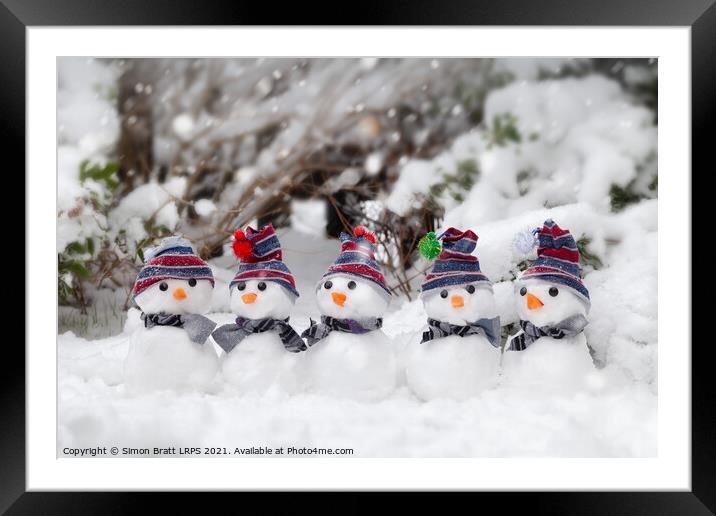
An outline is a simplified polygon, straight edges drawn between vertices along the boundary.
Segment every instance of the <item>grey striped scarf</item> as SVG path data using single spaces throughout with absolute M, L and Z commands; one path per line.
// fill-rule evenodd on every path
M 245 338 L 251 334 L 272 331 L 277 333 L 287 351 L 294 352 L 305 351 L 306 345 L 293 328 L 288 324 L 289 318 L 283 320 L 270 318 L 260 319 L 251 319 L 238 317 L 235 323 L 224 325 L 216 329 L 212 334 L 212 336 L 218 345 L 228 354 L 235 347 Z
M 541 337 L 546 336 L 556 339 L 560 339 L 573 336 L 582 332 L 588 322 L 585 316 L 581 314 L 575 314 L 554 325 L 539 327 L 528 321 L 521 320 L 520 323 L 523 333 L 514 336 L 509 342 L 506 349 L 512 351 L 521 351 L 525 349 Z
M 309 346 L 315 345 L 315 343 L 329 335 L 333 331 L 337 331 L 356 334 L 362 334 L 382 328 L 382 318 L 341 319 L 323 315 L 321 318 L 321 324 L 311 319 L 309 328 L 303 332 L 301 336 L 306 339 Z
M 492 318 L 482 318 L 475 322 L 464 325 L 456 325 L 430 318 L 428 318 L 428 329 L 423 333 L 421 343 L 424 343 L 434 339 L 454 335 L 462 337 L 470 335 L 483 335 L 493 347 L 500 347 L 500 316 Z
M 140 317 L 144 324 L 145 328 L 151 328 L 157 326 L 168 326 L 180 328 L 185 330 L 192 341 L 199 344 L 203 344 L 211 334 L 217 324 L 203 315 L 195 314 L 183 314 L 183 315 L 159 313 L 149 314 L 142 313 Z

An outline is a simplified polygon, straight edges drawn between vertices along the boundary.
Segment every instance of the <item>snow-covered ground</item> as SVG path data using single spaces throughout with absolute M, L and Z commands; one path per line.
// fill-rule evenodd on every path
M 594 301 L 586 336 L 604 367 L 598 371 L 599 379 L 586 389 L 566 389 L 558 394 L 500 386 L 465 402 L 445 400 L 421 402 L 403 385 L 384 401 L 360 402 L 302 393 L 270 392 L 264 395 L 241 395 L 221 384 L 213 394 L 180 394 L 168 392 L 130 396 L 124 389 L 122 367 L 130 335 L 140 324 L 137 309 L 131 309 L 121 334 L 100 340 L 86 340 L 68 332 L 59 336 L 59 414 L 58 449 L 113 444 L 132 447 L 203 446 L 247 447 L 260 445 L 355 449 L 355 456 L 409 457 L 500 456 L 642 457 L 656 455 L 656 362 L 657 318 L 656 285 L 657 201 L 646 201 L 619 214 L 599 214 L 581 203 L 530 212 L 511 219 L 485 224 L 476 229 L 480 237 L 476 251 L 485 272 L 496 279 L 495 294 L 504 325 L 515 320 L 511 281 L 498 279 L 509 276 L 513 235 L 530 223 L 538 226 L 548 213 L 576 235 L 589 234 L 604 260 L 604 267 L 586 274 L 585 280 Z M 294 273 L 301 294 L 291 319 L 297 330 L 306 329 L 309 316 L 318 316 L 312 288 L 338 252 L 338 242 L 291 230 L 278 231 L 285 250 L 285 260 Z M 396 299 L 385 318 L 384 329 L 397 348 L 413 344 L 426 319 L 420 300 Z M 231 260 L 224 258 L 212 263 L 217 279 L 212 319 L 220 323 L 230 322 L 227 285 L 234 273 Z

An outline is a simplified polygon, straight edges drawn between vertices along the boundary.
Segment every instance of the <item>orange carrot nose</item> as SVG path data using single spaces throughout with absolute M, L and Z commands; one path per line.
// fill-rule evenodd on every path
M 451 297 L 451 303 L 454 308 L 460 308 L 464 307 L 464 300 L 463 296 L 455 295 Z
M 530 293 L 528 293 L 527 296 L 527 306 L 529 310 L 531 310 L 539 308 L 545 305 L 544 304 L 538 297 L 537 297 Z
M 255 302 L 257 298 L 257 294 L 253 293 L 247 293 L 241 296 L 242 301 L 246 304 L 251 304 Z
M 345 294 L 338 292 L 332 292 L 331 294 L 333 302 L 339 306 L 343 307 L 347 297 Z
M 177 300 L 181 300 L 186 299 L 187 295 L 183 288 L 176 288 L 173 292 L 173 297 Z

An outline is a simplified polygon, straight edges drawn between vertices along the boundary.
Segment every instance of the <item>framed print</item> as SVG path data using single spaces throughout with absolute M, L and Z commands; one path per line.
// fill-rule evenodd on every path
M 26 170 L 26 325 L 25 378 L 8 376 L 3 444 L 3 510 L 72 512 L 75 496 L 57 491 L 230 491 L 281 490 L 527 491 L 525 503 L 566 512 L 708 513 L 713 507 L 712 390 L 708 388 L 709 346 L 691 346 L 691 158 L 701 159 L 712 108 L 714 7 L 707 3 L 643 10 L 634 2 L 617 9 L 589 6 L 573 18 L 549 7 L 511 20 L 507 6 L 476 13 L 473 6 L 427 7 L 398 20 L 387 5 L 382 27 L 354 19 L 360 26 L 251 26 L 272 18 L 251 19 L 218 5 L 165 9 L 109 3 L 103 8 L 11 3 L 3 9 L 7 142 Z M 87 507 L 117 502 L 118 493 L 90 497 Z

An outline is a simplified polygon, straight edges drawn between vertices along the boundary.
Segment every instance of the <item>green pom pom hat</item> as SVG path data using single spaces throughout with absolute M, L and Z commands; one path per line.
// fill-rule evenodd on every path
M 478 287 L 492 288 L 492 282 L 481 272 L 479 261 L 472 253 L 475 249 L 478 237 L 471 229 L 464 232 L 451 227 L 438 236 L 431 232 L 421 239 L 418 245 L 420 253 L 427 258 L 438 256 L 421 287 L 422 294 L 449 286 L 458 286 L 472 284 Z

